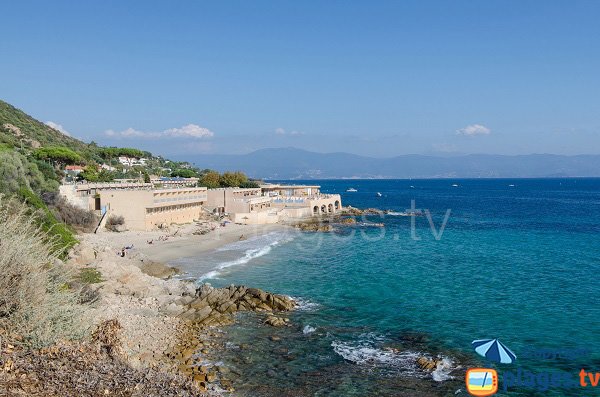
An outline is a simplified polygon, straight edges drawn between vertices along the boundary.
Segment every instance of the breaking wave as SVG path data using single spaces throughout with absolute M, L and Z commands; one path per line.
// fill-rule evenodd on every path
M 255 237 L 250 239 L 230 244 L 220 248 L 216 251 L 223 251 L 244 250 L 243 256 L 234 260 L 221 263 L 213 270 L 204 274 L 198 278 L 198 283 L 207 279 L 212 279 L 216 278 L 220 275 L 222 270 L 231 267 L 245 264 L 259 257 L 266 255 L 271 251 L 273 247 L 285 242 L 292 241 L 290 237 L 281 233 L 272 232 L 264 235 Z
M 383 338 L 372 334 L 363 335 L 359 341 L 349 342 L 334 340 L 331 344 L 335 353 L 339 355 L 347 361 L 351 362 L 358 365 L 365 365 L 385 367 L 399 371 L 403 374 L 420 378 L 424 378 L 431 376 L 434 381 L 440 382 L 453 378 L 449 373 L 455 369 L 453 361 L 451 359 L 444 357 L 438 362 L 437 366 L 433 371 L 429 372 L 422 370 L 418 365 L 417 360 L 422 357 L 430 357 L 429 355 L 420 352 L 408 350 L 402 351 L 392 348 L 378 347 Z

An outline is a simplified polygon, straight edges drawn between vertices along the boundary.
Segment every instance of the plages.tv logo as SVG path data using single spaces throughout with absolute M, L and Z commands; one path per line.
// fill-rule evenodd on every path
M 466 388 L 469 393 L 474 396 L 478 396 L 482 397 L 494 395 L 498 390 L 498 377 L 497 373 L 494 369 L 484 368 L 470 368 L 466 374 Z
M 472 368 L 467 371 L 465 380 L 467 392 L 474 396 L 482 397 L 491 396 L 497 393 L 498 389 L 498 375 L 496 370 L 489 368 Z M 516 355 L 507 347 L 497 339 L 482 339 L 473 341 L 472 345 L 476 352 L 483 357 L 492 362 L 507 364 L 511 363 L 516 359 Z

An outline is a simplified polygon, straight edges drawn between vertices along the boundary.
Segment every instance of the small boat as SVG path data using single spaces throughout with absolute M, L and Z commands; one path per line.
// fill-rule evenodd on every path
M 377 197 L 382 197 L 382 194 L 379 192 L 376 193 Z
M 349 188 L 345 191 L 348 192 L 357 192 L 358 190 L 354 188 Z
M 413 189 L 416 187 L 413 185 L 412 185 L 409 187 Z
M 452 187 L 459 187 L 459 185 L 457 184 L 452 184 Z
M 515 185 L 514 184 L 510 184 L 507 186 L 511 187 L 515 187 Z

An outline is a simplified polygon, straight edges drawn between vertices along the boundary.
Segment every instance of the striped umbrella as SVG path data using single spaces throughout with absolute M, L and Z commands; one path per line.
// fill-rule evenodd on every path
M 483 339 L 481 340 L 476 340 L 472 342 L 472 346 L 478 354 L 486 358 L 491 361 L 505 364 L 509 364 L 516 360 L 516 355 L 505 345 L 497 339 Z

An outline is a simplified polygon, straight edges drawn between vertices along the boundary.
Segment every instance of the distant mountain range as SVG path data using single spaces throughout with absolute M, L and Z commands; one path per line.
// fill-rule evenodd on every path
M 403 155 L 390 158 L 375 158 L 346 153 L 319 153 L 293 148 L 273 148 L 260 150 L 241 155 L 201 155 L 185 159 L 194 163 L 200 168 L 211 168 L 219 171 L 232 170 L 240 170 L 255 178 L 274 179 L 319 179 L 342 178 L 516 178 L 541 177 L 600 177 L 600 155 L 578 155 L 572 156 L 545 154 L 517 155 L 513 156 L 478 154 L 448 157 L 421 155 Z

